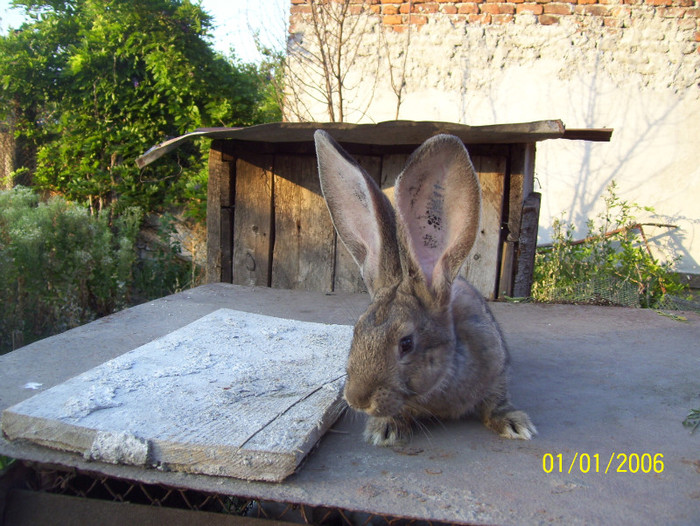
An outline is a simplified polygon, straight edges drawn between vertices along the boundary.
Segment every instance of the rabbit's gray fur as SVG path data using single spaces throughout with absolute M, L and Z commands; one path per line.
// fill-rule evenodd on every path
M 537 431 L 527 415 L 509 403 L 507 387 L 508 352 L 499 327 L 480 293 L 457 273 L 475 241 L 478 230 L 481 202 L 479 182 L 466 149 L 458 138 L 440 134 L 428 140 L 414 152 L 397 181 L 395 191 L 396 211 L 372 179 L 326 132 L 320 130 L 315 133 L 321 187 L 338 234 L 359 266 L 371 297 L 371 304 L 357 322 L 347 364 L 347 378 L 344 395 L 350 406 L 369 415 L 364 437 L 375 445 L 392 445 L 406 439 L 414 422 L 422 418 L 457 418 L 472 412 L 478 413 L 485 425 L 506 438 L 530 439 Z

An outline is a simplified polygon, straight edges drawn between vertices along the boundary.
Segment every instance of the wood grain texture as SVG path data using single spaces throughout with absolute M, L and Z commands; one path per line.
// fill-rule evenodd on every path
M 345 361 L 352 336 L 351 326 L 309 323 L 220 309 L 178 330 L 101 365 L 3 411 L 2 432 L 11 440 L 24 440 L 55 449 L 77 453 L 93 461 L 256 480 L 279 481 L 290 475 L 340 413 Z
M 273 196 L 273 156 L 251 154 L 236 161 L 236 169 L 235 210 L 233 244 L 233 283 L 242 285 L 259 286 L 269 286 L 273 228 L 272 202 Z
M 519 251 L 515 273 L 513 292 L 514 297 L 527 297 L 531 296 L 537 243 L 538 228 L 541 200 L 541 194 L 533 192 L 525 200 L 523 207 L 519 245 Z
M 221 180 L 224 176 L 228 176 L 227 164 L 222 162 L 221 141 L 213 141 L 209 154 L 208 166 L 209 174 L 207 193 L 207 250 L 206 283 L 216 283 L 221 281 L 221 223 L 220 219 L 221 201 L 220 188 Z
M 273 253 L 271 286 L 275 288 L 302 290 L 332 291 L 332 284 L 334 253 L 334 231 L 329 214 L 321 193 L 316 161 L 314 157 L 286 156 L 275 156 L 274 197 L 275 242 Z

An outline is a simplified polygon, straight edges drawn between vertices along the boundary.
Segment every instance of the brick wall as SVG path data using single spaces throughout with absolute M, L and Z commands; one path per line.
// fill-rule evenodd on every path
M 582 26 L 601 26 L 613 29 L 620 29 L 632 26 L 637 17 L 656 17 L 676 20 L 680 29 L 688 30 L 687 40 L 695 43 L 696 50 L 700 53 L 700 0 L 513 0 L 504 2 L 500 0 L 477 0 L 469 2 L 449 0 L 415 0 L 409 1 L 387 0 L 351 0 L 351 12 L 355 14 L 365 11 L 381 17 L 381 24 L 399 33 L 410 27 L 419 29 L 436 17 L 445 17 L 455 24 L 507 24 L 516 22 L 519 16 L 534 17 L 534 22 L 543 25 L 557 24 L 565 18 L 572 19 Z M 311 12 L 311 0 L 291 0 L 291 29 L 304 20 Z M 319 3 L 329 0 L 314 0 Z

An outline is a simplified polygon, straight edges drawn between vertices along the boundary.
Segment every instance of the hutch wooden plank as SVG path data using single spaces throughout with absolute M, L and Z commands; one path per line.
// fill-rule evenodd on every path
M 395 121 L 376 124 L 318 123 L 274 123 L 242 128 L 216 128 L 199 130 L 156 146 L 138 160 L 140 166 L 147 164 L 194 137 L 205 136 L 213 139 L 210 152 L 207 220 L 208 240 L 207 281 L 302 290 L 355 292 L 364 290 L 359 270 L 335 233 L 320 191 L 313 140 L 314 130 L 323 128 L 345 147 L 377 182 L 393 202 L 393 186 L 410 153 L 429 137 L 439 133 L 448 133 L 458 136 L 466 145 L 479 175 L 483 198 L 481 232 L 462 272 L 487 298 L 530 295 L 539 213 L 539 195 L 534 192 L 535 149 L 538 141 L 549 139 L 608 141 L 613 130 L 566 130 L 560 120 L 534 122 L 473 127 L 454 123 Z

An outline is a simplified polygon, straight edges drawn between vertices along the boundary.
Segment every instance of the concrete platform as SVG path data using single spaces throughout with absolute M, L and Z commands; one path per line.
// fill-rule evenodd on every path
M 511 347 L 513 361 L 511 387 L 513 402 L 529 412 L 540 433 L 530 442 L 502 440 L 473 420 L 431 424 L 406 447 L 394 450 L 374 447 L 361 442 L 363 419 L 349 413 L 341 419 L 296 473 L 281 484 L 242 481 L 230 478 L 162 472 L 135 467 L 92 463 L 78 456 L 52 451 L 37 446 L 0 440 L 0 454 L 50 464 L 60 464 L 128 479 L 256 498 L 443 521 L 484 524 L 700 524 L 700 432 L 691 435 L 681 424 L 689 409 L 700 407 L 700 317 L 690 312 L 685 322 L 644 310 L 557 305 L 499 304 L 492 305 Z M 37 393 L 31 387 L 48 388 L 223 307 L 301 320 L 351 324 L 367 303 L 366 295 L 334 295 L 248 288 L 219 284 L 205 286 L 124 311 L 0 357 L 0 408 L 6 408 Z

